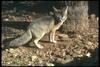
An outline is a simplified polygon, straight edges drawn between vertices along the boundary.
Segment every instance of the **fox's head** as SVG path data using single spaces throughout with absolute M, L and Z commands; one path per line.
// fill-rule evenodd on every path
M 65 9 L 59 10 L 54 7 L 53 6 L 54 12 L 51 12 L 51 15 L 55 16 L 53 17 L 58 21 L 63 21 L 67 19 L 68 7 L 68 5 Z

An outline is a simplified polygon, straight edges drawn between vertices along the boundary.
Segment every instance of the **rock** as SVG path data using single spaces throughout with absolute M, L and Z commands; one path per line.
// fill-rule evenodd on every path
M 65 63 L 71 62 L 73 59 L 70 55 L 66 55 L 65 59 Z
M 13 48 L 9 49 L 10 54 L 11 53 L 14 53 L 15 52 Z
M 87 57 L 91 57 L 91 53 L 89 51 L 86 55 Z
M 13 62 L 9 61 L 11 62 L 7 62 L 7 64 L 11 64 Z
M 95 38 L 99 36 L 95 34 L 94 36 L 93 34 L 93 38 Z
M 4 50 L 7 52 L 10 50 L 6 49 Z
M 82 36 L 77 34 L 77 36 L 76 34 L 77 38 L 82 39 Z
M 52 63 L 48 63 L 47 61 L 46 65 L 49 66 L 56 66 Z
M 57 58 L 56 62 L 60 63 L 65 64 L 72 61 L 73 59 L 70 55 L 66 55 L 66 57 L 64 58 Z
M 76 57 L 83 57 L 83 55 L 81 54 Z
M 92 46 L 93 43 L 89 41 L 86 43 L 91 46 Z
M 32 61 L 34 61 L 39 57 L 35 56 L 33 56 L 31 57 Z
M 3 19 L 3 21 L 10 21 L 8 20 L 10 19 L 7 18 Z
M 63 52 L 62 56 L 65 56 L 66 54 L 66 52 Z

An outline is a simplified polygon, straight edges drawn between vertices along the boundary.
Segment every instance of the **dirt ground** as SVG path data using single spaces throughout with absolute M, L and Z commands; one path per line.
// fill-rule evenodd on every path
M 56 44 L 52 43 L 51 44 L 48 40 L 48 36 L 47 35 L 43 37 L 41 41 L 40 42 L 44 47 L 43 49 L 39 49 L 34 45 L 32 41 L 31 41 L 28 43 L 22 46 L 17 47 L 13 48 L 10 48 L 4 49 L 4 47 L 3 45 L 5 44 L 7 45 L 10 40 L 8 39 L 12 38 L 16 38 L 14 37 L 19 36 L 25 32 L 23 29 L 18 29 L 10 27 L 2 27 L 2 47 L 3 47 L 2 52 L 2 66 L 57 66 L 61 65 L 66 66 L 97 66 L 98 64 L 98 31 L 99 33 L 98 28 L 99 28 L 98 23 L 98 18 L 94 16 L 93 18 L 94 13 L 89 19 L 89 27 L 88 31 L 87 31 L 82 34 L 64 34 L 58 31 L 57 30 L 56 37 L 57 42 Z

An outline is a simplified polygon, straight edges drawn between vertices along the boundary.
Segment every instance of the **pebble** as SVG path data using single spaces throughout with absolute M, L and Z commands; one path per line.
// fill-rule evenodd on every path
M 14 49 L 10 48 L 12 49 L 9 49 L 10 54 L 11 53 L 14 53 L 15 52 Z
M 87 57 L 91 57 L 91 53 L 89 51 L 86 55 Z
M 52 63 L 46 63 L 47 66 L 56 66 Z
M 30 57 L 32 58 L 32 61 L 34 61 L 39 57 L 35 56 Z

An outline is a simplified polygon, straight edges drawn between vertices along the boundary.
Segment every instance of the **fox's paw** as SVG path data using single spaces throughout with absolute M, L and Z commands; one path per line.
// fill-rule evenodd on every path
M 57 43 L 56 39 L 55 41 L 54 39 L 53 43 Z
M 53 42 L 53 40 L 48 40 L 51 42 Z
M 36 44 L 36 45 L 39 49 L 43 49 L 44 47 L 39 44 Z
M 54 40 L 50 40 L 50 42 L 54 43 L 58 43 L 57 42 L 56 40 L 52 41 Z

